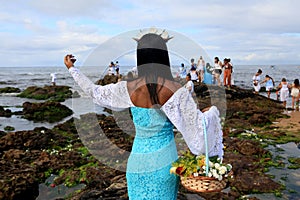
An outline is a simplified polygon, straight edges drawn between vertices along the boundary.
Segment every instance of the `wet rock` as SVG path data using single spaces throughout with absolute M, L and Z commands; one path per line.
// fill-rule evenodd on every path
M 2 106 L 0 106 L 0 117 L 11 117 L 13 114 L 10 109 L 4 109 L 4 107 Z
M 5 126 L 4 129 L 6 131 L 14 131 L 16 129 L 14 127 L 10 126 Z
M 18 93 L 22 91 L 18 88 L 12 87 L 7 87 L 3 88 L 0 88 L 0 93 Z
M 5 135 L 8 134 L 4 131 L 0 131 L 0 138 Z
M 101 191 L 97 190 L 93 190 L 89 191 L 83 194 L 79 199 L 80 200 L 99 200 L 99 199 L 101 195 Z
M 69 86 L 48 86 L 40 87 L 36 86 L 32 86 L 27 88 L 18 95 L 17 96 L 19 97 L 32 99 L 43 100 L 48 100 L 61 102 L 68 98 L 72 98 L 72 91 L 71 91 Z
M 51 123 L 60 121 L 66 117 L 71 115 L 72 113 L 73 115 L 73 111 L 66 106 L 61 104 L 58 102 L 51 102 L 47 101 L 49 102 L 39 103 L 33 103 L 27 102 L 23 103 L 23 117 L 29 120 L 32 120 L 36 122 L 41 122 L 46 121 Z
M 268 119 L 266 115 L 262 114 L 252 114 L 254 115 L 249 118 L 249 123 L 255 125 L 261 126 L 265 125 L 270 124 L 272 123 L 270 119 Z
M 102 78 L 104 79 L 100 79 L 95 83 L 98 85 L 105 85 L 113 83 L 117 83 L 119 78 L 118 76 L 114 75 L 106 75 Z
M 134 127 L 131 120 L 130 113 L 126 112 L 116 114 L 112 111 L 112 116 L 98 115 L 91 113 L 80 116 L 80 119 L 71 119 L 56 126 L 51 130 L 43 127 L 28 131 L 20 131 L 1 134 L 0 141 L 0 199 L 35 199 L 38 195 L 38 184 L 43 183 L 50 174 L 55 174 L 59 177 L 54 181 L 56 185 L 68 182 L 79 184 L 83 180 L 86 187 L 68 197 L 72 199 L 102 199 L 106 200 L 119 199 L 128 199 L 125 172 L 113 169 L 96 160 L 90 153 L 81 153 L 85 147 L 80 140 L 91 141 L 95 135 L 103 134 L 109 139 L 110 143 L 100 140 L 93 143 L 90 147 L 96 149 L 100 146 L 108 153 L 116 153 L 111 147 L 113 143 L 123 150 L 130 151 L 134 135 Z M 188 191 L 180 186 L 179 190 L 178 199 L 182 200 L 193 199 L 238 199 L 245 194 L 253 192 L 271 192 L 282 187 L 268 176 L 264 174 L 263 158 L 271 153 L 261 147 L 256 141 L 227 137 L 240 135 L 245 129 L 272 121 L 272 119 L 281 116 L 282 108 L 279 103 L 257 95 L 253 95 L 252 91 L 244 90 L 234 87 L 229 90 L 225 89 L 226 109 L 224 132 L 224 142 L 225 148 L 224 162 L 231 163 L 233 167 L 234 177 L 229 182 L 230 191 L 211 194 L 199 194 Z M 202 92 L 198 96 L 199 106 L 210 105 L 210 96 L 219 94 L 225 88 L 219 87 L 208 87 L 200 84 L 197 90 Z M 55 105 L 49 110 L 55 110 L 61 105 L 57 104 L 50 104 L 46 103 L 38 105 L 26 102 L 26 111 L 33 116 L 43 106 Z M 107 76 L 105 83 L 117 81 Z M 74 124 L 84 122 L 82 128 Z M 83 135 L 78 135 L 78 131 L 82 131 Z M 43 113 L 49 111 L 41 109 Z M 268 134 L 275 134 L 270 130 Z M 84 173 L 85 179 L 81 179 Z M 236 131 L 231 132 L 232 128 Z M 57 111 L 53 113 L 62 113 Z

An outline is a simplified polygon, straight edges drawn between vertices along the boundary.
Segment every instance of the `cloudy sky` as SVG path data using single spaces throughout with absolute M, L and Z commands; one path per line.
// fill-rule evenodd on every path
M 219 56 L 220 58 L 231 57 L 233 64 L 293 64 L 300 65 L 300 0 L 251 0 L 247 1 L 231 0 L 224 1 L 220 0 L 184 0 L 150 0 L 128 1 L 116 0 L 112 1 L 102 0 L 14 0 L 7 1 L 2 0 L 0 8 L 0 42 L 1 46 L 0 53 L 0 67 L 19 66 L 58 66 L 63 65 L 62 58 L 65 54 L 71 52 L 76 55 L 81 64 L 98 46 L 111 38 L 128 31 L 155 26 L 180 33 L 193 40 L 205 50 L 210 57 Z

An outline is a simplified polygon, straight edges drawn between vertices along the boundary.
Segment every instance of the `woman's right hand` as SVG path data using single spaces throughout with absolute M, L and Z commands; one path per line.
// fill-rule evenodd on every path
M 69 54 L 65 56 L 64 59 L 64 63 L 68 69 L 74 66 L 74 64 L 76 60 L 72 54 Z

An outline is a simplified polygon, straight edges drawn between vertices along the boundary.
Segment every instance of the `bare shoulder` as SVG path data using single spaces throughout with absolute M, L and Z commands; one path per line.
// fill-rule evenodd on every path
M 179 83 L 175 81 L 172 81 L 166 80 L 165 84 L 163 85 L 174 93 L 183 86 Z
M 135 91 L 140 88 L 144 85 L 145 85 L 145 83 L 143 79 L 134 79 L 136 80 L 127 81 L 127 88 L 130 95 Z
M 178 89 L 182 87 L 183 86 L 179 83 L 175 81 L 167 80 L 162 80 L 158 79 L 159 85 L 162 85 L 164 89 L 162 90 L 170 90 L 171 93 L 175 93 Z M 134 91 L 136 91 L 140 89 L 138 88 L 142 88 L 146 86 L 146 83 L 144 79 L 142 78 L 138 79 L 137 79 L 130 81 L 128 81 L 127 84 L 128 91 L 130 94 Z

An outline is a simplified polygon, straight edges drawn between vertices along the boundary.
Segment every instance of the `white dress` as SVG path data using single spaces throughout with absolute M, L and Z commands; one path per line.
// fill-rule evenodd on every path
M 288 84 L 286 81 L 286 84 L 282 84 L 281 82 L 280 97 L 280 101 L 287 101 L 287 100 L 289 96 L 289 91 Z
M 297 98 L 298 97 L 300 92 L 298 87 L 293 86 L 291 90 L 291 96 Z
M 253 79 L 253 86 L 255 91 L 258 92 L 259 92 L 261 87 L 260 82 L 260 76 L 253 76 L 252 81 Z

